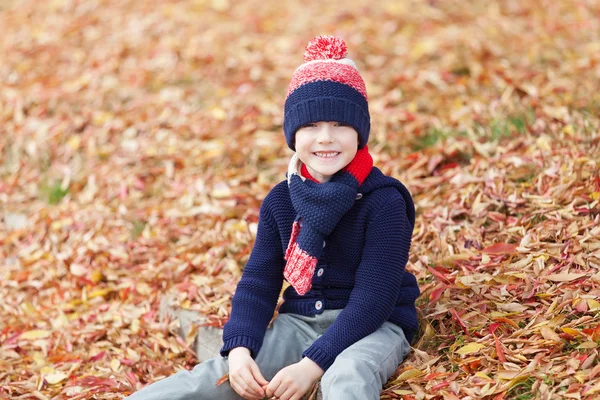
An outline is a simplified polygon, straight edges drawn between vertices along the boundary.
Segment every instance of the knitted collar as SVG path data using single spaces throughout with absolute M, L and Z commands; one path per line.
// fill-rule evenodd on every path
M 311 288 L 313 275 L 319 258 L 322 252 L 324 239 L 331 233 L 342 217 L 352 206 L 356 198 L 358 188 L 370 173 L 373 166 L 373 161 L 367 147 L 359 150 L 350 164 L 335 174 L 329 182 L 319 183 L 309 174 L 307 169 L 296 154 L 292 157 L 288 166 L 288 183 L 291 200 L 297 215 L 292 228 L 292 233 L 285 256 L 287 261 L 284 271 L 284 276 L 300 295 L 306 294 Z

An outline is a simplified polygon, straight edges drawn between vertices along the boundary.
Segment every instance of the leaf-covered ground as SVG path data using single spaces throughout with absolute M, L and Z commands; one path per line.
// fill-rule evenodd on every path
M 253 243 L 260 203 L 272 185 L 283 179 L 290 150 L 286 147 L 281 128 L 283 103 L 287 85 L 308 40 L 318 34 L 342 35 L 367 84 L 373 123 L 370 146 L 377 166 L 404 181 L 415 197 L 418 217 L 408 269 L 418 277 L 423 293 L 418 304 L 422 319 L 422 334 L 409 357 L 387 384 L 381 398 L 430 399 L 592 399 L 600 397 L 600 130 L 600 6 L 595 0 L 534 1 L 387 1 L 355 0 L 321 2 L 234 0 L 154 1 L 56 0 L 0 2 L 0 325 L 0 398 L 119 399 L 139 387 L 197 363 L 189 342 L 178 338 L 176 325 L 159 322 L 158 303 L 165 294 L 175 294 L 178 305 L 207 314 L 208 323 L 218 327 L 227 320 L 231 297 Z

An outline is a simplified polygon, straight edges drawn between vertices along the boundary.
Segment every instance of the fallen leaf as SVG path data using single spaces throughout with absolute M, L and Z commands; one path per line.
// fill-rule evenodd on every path
M 224 374 L 216 383 L 216 386 L 220 386 L 221 385 L 229 380 L 229 376 L 228 374 Z
M 31 340 L 47 338 L 51 335 L 51 332 L 47 330 L 43 330 L 37 329 L 38 330 L 33 330 L 22 333 L 19 337 L 21 339 Z
M 581 278 L 587 275 L 588 274 L 582 273 L 561 273 L 557 274 L 551 274 L 543 276 L 540 278 L 556 282 L 566 282 L 576 280 Z
M 489 254 L 510 254 L 515 252 L 515 250 L 518 246 L 518 244 L 501 243 L 497 243 L 495 244 L 490 246 L 483 249 L 482 252 Z
M 485 347 L 483 344 L 473 342 L 466 345 L 457 350 L 456 349 L 456 353 L 462 355 L 466 355 L 478 352 L 480 350 Z
M 541 336 L 548 340 L 552 340 L 558 342 L 562 342 L 562 340 L 558 334 L 553 330 L 547 326 L 542 326 L 540 329 Z
M 58 383 L 64 380 L 69 376 L 61 371 L 57 371 L 55 372 L 44 376 L 44 378 L 49 384 L 53 385 Z

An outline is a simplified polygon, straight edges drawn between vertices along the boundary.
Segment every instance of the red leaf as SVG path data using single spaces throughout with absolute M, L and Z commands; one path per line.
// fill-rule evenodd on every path
M 450 384 L 450 382 L 446 380 L 446 381 L 441 382 L 441 383 L 436 385 L 431 388 L 431 391 L 434 392 L 445 387 L 449 386 Z
M 130 371 L 131 372 L 127 372 L 125 375 L 127 379 L 133 387 L 135 387 L 138 381 L 137 377 L 134 373 Z
M 497 243 L 485 248 L 482 250 L 484 253 L 491 254 L 507 254 L 514 253 L 515 249 L 519 246 L 516 244 L 501 243 Z
M 500 325 L 500 323 L 492 323 L 489 327 L 489 331 L 491 334 L 495 334 L 494 333 Z
M 439 283 L 432 291 L 429 298 L 429 304 L 431 304 L 437 302 L 441 296 L 445 291 L 447 289 L 447 285 L 443 284 L 444 283 Z
M 440 372 L 434 372 L 428 375 L 424 378 L 427 381 L 429 381 L 434 379 L 444 374 Z
M 451 278 L 447 276 L 448 272 L 444 270 L 443 272 L 439 270 L 436 268 L 428 267 L 428 269 L 432 274 L 435 277 L 445 283 L 450 283 L 452 282 Z
M 501 345 L 496 335 L 492 333 L 495 343 L 496 352 L 498 357 L 498 360 L 504 363 L 507 361 L 504 355 L 504 353 Z
M 463 329 L 464 332 L 467 337 L 470 337 L 468 330 L 468 328 L 464 322 L 460 317 L 456 311 L 452 308 L 448 310 L 450 312 L 452 316 Z
M 89 361 L 90 361 L 94 362 L 99 360 L 103 358 L 106 353 L 105 351 L 101 351 L 96 355 L 90 358 Z

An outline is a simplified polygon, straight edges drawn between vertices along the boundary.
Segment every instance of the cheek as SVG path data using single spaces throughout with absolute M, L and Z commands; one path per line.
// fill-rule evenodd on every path
M 297 138 L 295 144 L 295 148 L 297 153 L 306 153 L 309 151 L 310 145 L 310 141 L 306 140 L 306 138 Z
M 359 144 L 358 138 L 356 137 L 357 138 L 351 137 L 353 138 L 348 138 L 344 143 L 344 147 L 348 149 L 358 150 Z

